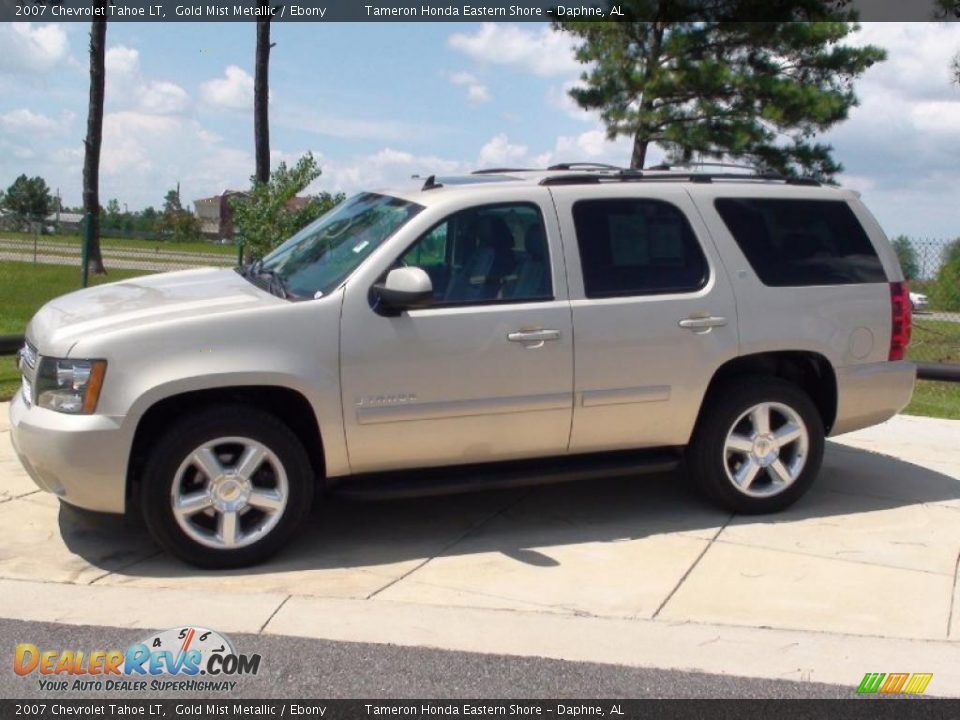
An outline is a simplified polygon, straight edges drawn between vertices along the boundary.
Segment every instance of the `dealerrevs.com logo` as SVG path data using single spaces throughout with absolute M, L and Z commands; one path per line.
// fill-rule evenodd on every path
M 238 654 L 230 639 L 215 630 L 196 626 L 187 626 L 160 631 L 124 649 L 73 649 L 41 648 L 31 643 L 20 643 L 15 647 L 14 670 L 18 676 L 38 675 L 39 689 L 51 691 L 106 691 L 110 692 L 175 691 L 232 691 L 238 683 L 232 677 L 258 674 L 262 657 L 258 654 Z

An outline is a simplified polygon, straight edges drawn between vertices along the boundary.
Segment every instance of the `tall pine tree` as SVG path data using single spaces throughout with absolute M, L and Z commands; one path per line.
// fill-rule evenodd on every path
M 797 3 L 772 1 L 756 12 L 768 18 L 827 18 L 816 21 L 740 21 L 751 2 L 706 2 L 694 0 L 627 0 L 619 6 L 626 15 L 626 22 L 560 22 L 556 26 L 581 40 L 576 50 L 577 60 L 590 65 L 571 94 L 582 108 L 599 112 L 611 139 L 627 135 L 634 140 L 630 167 L 643 168 L 651 142 L 665 148 L 672 163 L 714 158 L 746 160 L 767 170 L 791 176 L 802 174 L 828 181 L 843 168 L 832 158 L 832 147 L 816 141 L 815 136 L 848 117 L 849 109 L 857 104 L 852 82 L 873 64 L 885 59 L 885 51 L 873 46 L 853 47 L 842 42 L 857 29 L 850 14 L 830 0 Z

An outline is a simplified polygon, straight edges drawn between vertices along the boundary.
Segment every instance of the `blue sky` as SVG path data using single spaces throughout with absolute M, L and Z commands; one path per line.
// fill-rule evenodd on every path
M 312 189 L 352 191 L 396 182 L 412 174 L 460 172 L 482 166 L 584 160 L 626 163 L 630 141 L 607 142 L 597 117 L 576 109 L 564 92 L 579 75 L 568 38 L 538 24 L 508 25 L 468 23 L 352 24 L 283 23 L 274 26 L 271 68 L 271 142 L 274 162 L 291 161 L 309 149 L 320 159 L 325 173 Z M 179 181 L 185 202 L 245 184 L 253 168 L 252 109 L 254 26 L 248 23 L 115 24 L 108 26 L 107 99 L 101 183 L 102 202 L 115 197 L 131 209 L 161 204 L 164 193 Z M 873 42 L 889 49 L 890 61 L 869 71 L 857 87 L 863 103 L 846 123 L 826 136 L 846 168 L 843 183 L 860 191 L 889 234 L 941 237 L 960 235 L 960 90 L 949 83 L 948 60 L 960 47 L 959 24 L 866 24 L 853 42 Z M 4 188 L 20 173 L 40 174 L 61 191 L 67 205 L 79 204 L 87 92 L 86 58 L 87 24 L 36 24 L 0 25 L 0 177 Z

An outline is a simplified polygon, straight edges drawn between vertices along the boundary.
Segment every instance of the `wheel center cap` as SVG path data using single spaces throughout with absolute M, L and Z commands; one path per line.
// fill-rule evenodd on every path
M 222 476 L 215 481 L 212 493 L 215 507 L 221 511 L 236 511 L 242 508 L 247 502 L 250 492 L 249 483 L 244 479 L 237 476 L 227 474 Z
M 772 463 L 779 457 L 779 448 L 772 435 L 759 435 L 754 439 L 751 453 L 755 461 L 764 468 Z

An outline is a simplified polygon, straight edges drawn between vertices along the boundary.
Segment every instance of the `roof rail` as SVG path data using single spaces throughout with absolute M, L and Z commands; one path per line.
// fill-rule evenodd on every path
M 643 169 L 654 171 L 670 171 L 679 168 L 722 167 L 751 170 L 756 174 L 764 174 L 763 169 L 759 166 L 735 163 L 721 162 L 701 162 L 679 163 L 671 165 L 663 161 L 661 164 Z
M 545 168 L 549 171 L 559 171 L 581 169 L 590 169 L 611 170 L 624 171 L 623 167 L 603 163 L 585 162 L 575 162 L 571 163 L 559 163 Z
M 639 171 L 633 170 L 611 175 L 584 174 L 553 176 L 542 179 L 539 184 L 547 186 L 554 185 L 596 184 L 613 182 L 668 181 L 683 181 L 695 183 L 711 183 L 715 180 L 725 180 L 746 182 L 755 181 L 776 181 L 791 185 L 820 186 L 820 182 L 811 178 L 794 178 L 772 173 L 748 175 L 740 173 L 674 173 Z
M 498 167 L 496 168 L 488 168 L 477 170 L 471 172 L 472 175 L 495 174 L 514 172 L 528 172 L 533 170 L 529 168 L 518 168 Z

